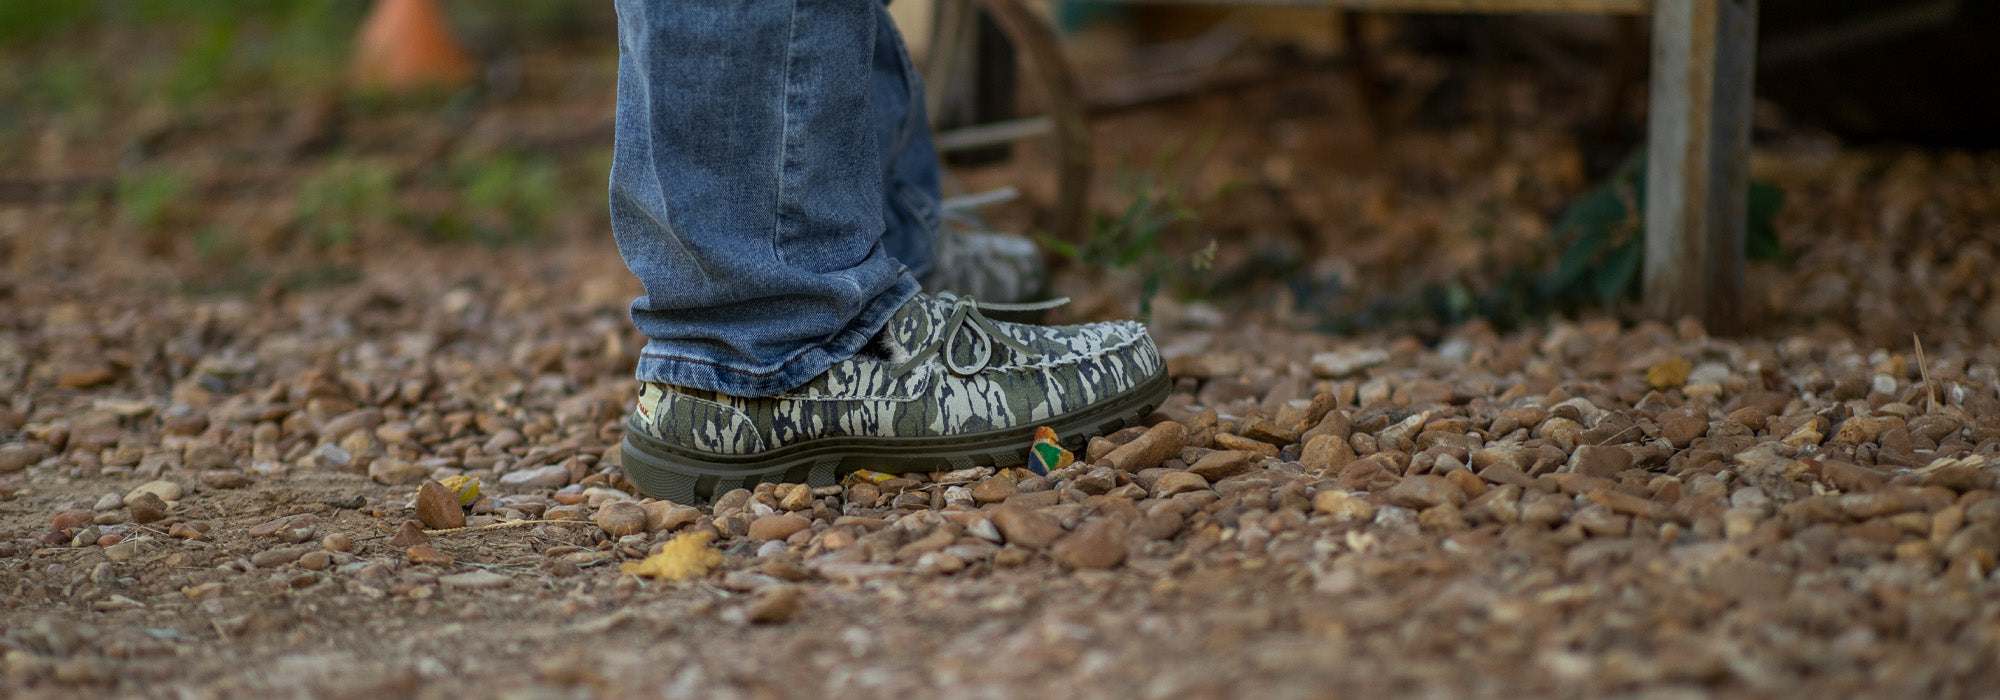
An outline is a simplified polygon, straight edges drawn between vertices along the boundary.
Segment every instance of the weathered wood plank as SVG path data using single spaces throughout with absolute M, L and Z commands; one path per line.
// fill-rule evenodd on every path
M 1753 84 L 1757 0 L 1660 0 L 1654 14 L 1652 73 L 1650 92 L 1644 303 L 1650 315 L 1667 321 L 1690 315 L 1701 319 L 1712 333 L 1733 333 L 1741 322 L 1749 165 L 1749 131 Z

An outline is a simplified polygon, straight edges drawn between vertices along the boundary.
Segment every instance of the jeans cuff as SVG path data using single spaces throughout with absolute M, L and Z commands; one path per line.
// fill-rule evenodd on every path
M 670 349 L 650 340 L 639 360 L 635 374 L 639 381 L 667 384 L 737 396 L 769 396 L 791 390 L 822 374 L 835 364 L 854 356 L 881 330 L 901 307 L 920 292 L 921 286 L 906 270 L 889 289 L 876 297 L 849 326 L 821 344 L 804 348 L 773 369 L 746 368 L 678 356 Z

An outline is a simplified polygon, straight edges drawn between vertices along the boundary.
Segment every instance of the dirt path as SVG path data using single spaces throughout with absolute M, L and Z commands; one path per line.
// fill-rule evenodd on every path
M 200 301 L 133 293 L 82 298 L 58 279 L 15 280 L 0 342 L 0 372 L 14 388 L 0 417 L 0 637 L 8 694 L 554 696 L 1020 696 L 1781 695 L 1966 696 L 1991 686 L 2000 608 L 1992 576 L 2000 526 L 1991 455 L 2000 444 L 1993 351 L 1933 348 L 1927 360 L 1820 339 L 1723 342 L 1686 329 L 1585 322 L 1502 336 L 1468 326 L 1429 349 L 1407 338 L 1339 339 L 1249 323 L 1202 329 L 1200 310 L 1164 309 L 1157 325 L 1182 388 L 1154 420 L 1186 426 L 1185 444 L 1129 471 L 1081 464 L 1040 480 L 1018 472 L 939 475 L 794 495 L 791 488 L 739 494 L 668 527 L 614 539 L 592 520 L 605 503 L 634 498 L 613 465 L 633 349 L 619 318 L 627 286 L 610 251 L 560 248 L 471 255 L 433 252 L 375 264 L 356 285 L 292 295 Z M 399 534 L 422 478 L 469 475 L 483 485 L 471 522 L 564 521 L 429 535 L 421 553 Z M 725 558 L 716 573 L 678 585 L 620 574 L 620 568 L 675 534 L 708 529 Z M 765 543 L 747 536 L 786 516 L 805 519 L 802 533 Z

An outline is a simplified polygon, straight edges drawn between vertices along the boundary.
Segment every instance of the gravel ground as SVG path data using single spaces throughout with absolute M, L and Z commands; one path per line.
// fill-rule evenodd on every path
M 1344 338 L 1311 331 L 1323 321 L 1446 280 L 1478 285 L 1546 256 L 1548 216 L 1587 185 L 1576 144 L 1527 79 L 1496 83 L 1493 120 L 1377 136 L 1337 103 L 1339 76 L 1307 72 L 1293 84 L 1119 114 L 1100 125 L 1101 163 L 1141 161 L 1235 120 L 1187 185 L 1216 250 L 1210 303 L 1160 303 L 1152 323 L 1180 385 L 1148 425 L 1092 442 L 1077 464 L 1045 477 L 983 469 L 812 489 L 791 484 L 723 495 L 715 505 L 646 503 L 619 474 L 617 448 L 637 349 L 623 307 L 637 292 L 604 235 L 601 193 L 560 207 L 543 242 L 499 247 L 415 241 L 401 228 L 359 230 L 354 241 L 299 242 L 290 186 L 326 164 L 293 143 L 327 141 L 420 176 L 431 153 L 537 142 L 569 159 L 576 124 L 602 123 L 610 92 L 605 63 L 528 62 L 529 96 L 483 107 L 466 127 L 409 114 L 233 121 L 96 139 L 24 134 L 13 152 L 37 154 L 26 176 L 51 180 L 120 163 L 126 141 L 154 144 L 141 155 L 196 174 L 191 203 L 151 228 L 67 201 L 25 201 L 0 212 L 0 697 L 149 696 L 200 697 L 809 697 L 1984 696 L 2000 681 L 2000 498 L 2000 298 L 1991 294 L 2000 158 L 1960 153 L 1853 149 L 1789 131 L 1760 149 L 1755 168 L 1791 197 L 1777 224 L 1791 261 L 1751 269 L 1752 334 L 1736 338 L 1600 315 L 1510 329 L 1396 321 Z M 1077 298 L 1066 319 L 1131 315 L 1135 276 L 1070 267 L 1059 289 Z M 663 544 L 709 532 L 715 570 L 678 583 L 623 573 Z M 1028 147 L 1014 167 L 960 173 L 973 188 L 1020 184 L 1030 213 L 1052 201 L 1045 156 Z M 243 235 L 242 261 L 203 251 L 192 233 L 206 224 Z M 480 484 L 469 506 L 452 504 L 454 476 Z M 1445 75 L 1419 56 L 1397 75 Z
M 1094 441 L 1077 464 L 1044 477 L 979 469 L 817 489 L 791 485 L 725 494 L 714 507 L 648 506 L 618 474 L 616 449 L 635 347 L 620 316 L 631 289 L 610 250 L 581 246 L 380 256 L 356 284 L 315 292 L 204 300 L 113 291 L 85 298 L 57 275 L 8 282 L 0 346 L 0 484 L 0 637 L 7 694 L 552 696 L 1049 695 L 1174 697 L 1363 695 L 1968 696 L 1992 687 L 2000 607 L 1993 576 L 2000 529 L 1992 455 L 2000 446 L 1999 351 L 1942 347 L 1918 357 L 1821 337 L 1720 341 L 1696 328 L 1586 320 L 1504 335 L 1465 325 L 1430 347 L 1405 337 L 1332 338 L 1251 319 L 1219 327 L 1202 307 L 1167 307 L 1155 322 L 1180 388 L 1146 426 Z M 707 576 L 676 583 L 620 574 L 620 566 L 685 532 L 712 532 L 723 563 Z M 464 510 L 417 507 L 420 482 L 462 474 L 481 483 L 482 497 Z

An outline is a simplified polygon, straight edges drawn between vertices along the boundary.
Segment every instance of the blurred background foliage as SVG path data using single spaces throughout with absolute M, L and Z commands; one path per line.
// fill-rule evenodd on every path
M 1627 306 L 1638 275 L 1643 167 L 1622 159 L 1642 137 L 1639 103 L 1599 139 L 1585 110 L 1610 33 L 1588 27 L 1479 18 L 1368 16 L 1364 33 L 1382 60 L 1391 129 L 1355 137 L 1349 127 L 1363 108 L 1338 51 L 1294 37 L 1338 43 L 1329 23 L 1212 17 L 1195 10 L 1122 11 L 1074 19 L 1073 48 L 1092 87 L 1111 87 L 1184 52 L 1121 45 L 1112 59 L 1091 63 L 1093 22 L 1139 36 L 1157 26 L 1180 37 L 1283 28 L 1279 45 L 1248 40 L 1219 62 L 1259 67 L 1251 81 L 1157 103 L 1102 107 L 1107 123 L 1144 124 L 1149 110 L 1184 118 L 1211 106 L 1206 123 L 1101 134 L 1092 233 L 1082 241 L 1046 241 L 1059 266 L 1129 277 L 1144 301 L 1159 293 L 1183 302 L 1230 297 L 1315 311 L 1329 330 L 1343 331 L 1414 319 L 1439 325 L 1486 317 L 1504 327 L 1552 313 Z M 393 97 L 350 89 L 347 69 L 370 2 L 323 0 L 33 0 L 0 3 L 0 63 L 14 79 L 0 81 L 0 161 L 21 166 L 0 176 L 0 189 L 59 201 L 68 230 L 104 230 L 131 236 L 149 253 L 201 261 L 189 289 L 231 289 L 272 279 L 335 280 L 371 247 L 396 242 L 536 245 L 556 238 L 605 235 L 604 193 L 615 82 L 614 18 L 610 2 L 440 0 L 457 35 L 481 68 L 468 87 Z M 1880 75 L 1855 67 L 1840 76 L 1858 85 L 1942 75 L 1907 62 L 1934 55 L 1965 59 L 1948 39 L 1994 26 L 1997 3 L 1965 4 L 1961 22 L 1837 56 L 1884 66 Z M 1919 132 L 1857 102 L 1873 88 L 1806 93 L 1760 115 L 1760 139 L 1822 114 L 1862 122 L 1891 139 L 1943 133 L 1967 143 L 1953 121 Z M 1865 1 L 1766 0 L 1766 30 L 1780 35 L 1866 14 Z M 1788 259 L 1774 224 L 1787 194 L 1765 183 L 1751 191 L 1752 257 L 1781 263 Z M 1018 185 L 1031 192 L 1047 172 L 1048 155 L 1025 147 L 1016 168 L 993 167 L 979 186 Z M 1800 93 L 1823 63 L 1800 61 L 1771 68 L 1760 78 L 1773 94 Z M 1957 115 L 1997 133 L 1977 103 L 1923 109 L 1903 98 L 1901 113 Z M 1391 158 L 1370 149 L 1384 140 L 1431 155 Z M 1992 98 L 2000 90 L 1945 91 L 1961 101 Z
M 453 32 L 482 69 L 467 86 L 391 95 L 352 87 L 349 72 L 358 34 L 371 2 L 207 0 L 77 0 L 0 2 L 0 64 L 19 79 L 0 81 L 0 162 L 28 163 L 22 182 L 78 196 L 66 209 L 72 226 L 123 230 L 158 255 L 186 253 L 213 269 L 189 281 L 189 290 L 231 290 L 270 279 L 292 251 L 311 261 L 292 266 L 348 269 L 368 243 L 415 233 L 423 240 L 534 244 L 556 231 L 603 230 L 603 182 L 609 159 L 610 134 L 591 131 L 598 118 L 574 119 L 571 113 L 604 111 L 611 100 L 615 58 L 610 4 L 563 0 L 443 1 Z M 322 270 L 293 271 L 299 279 L 340 279 Z M 557 106 L 521 117 L 520 107 Z

